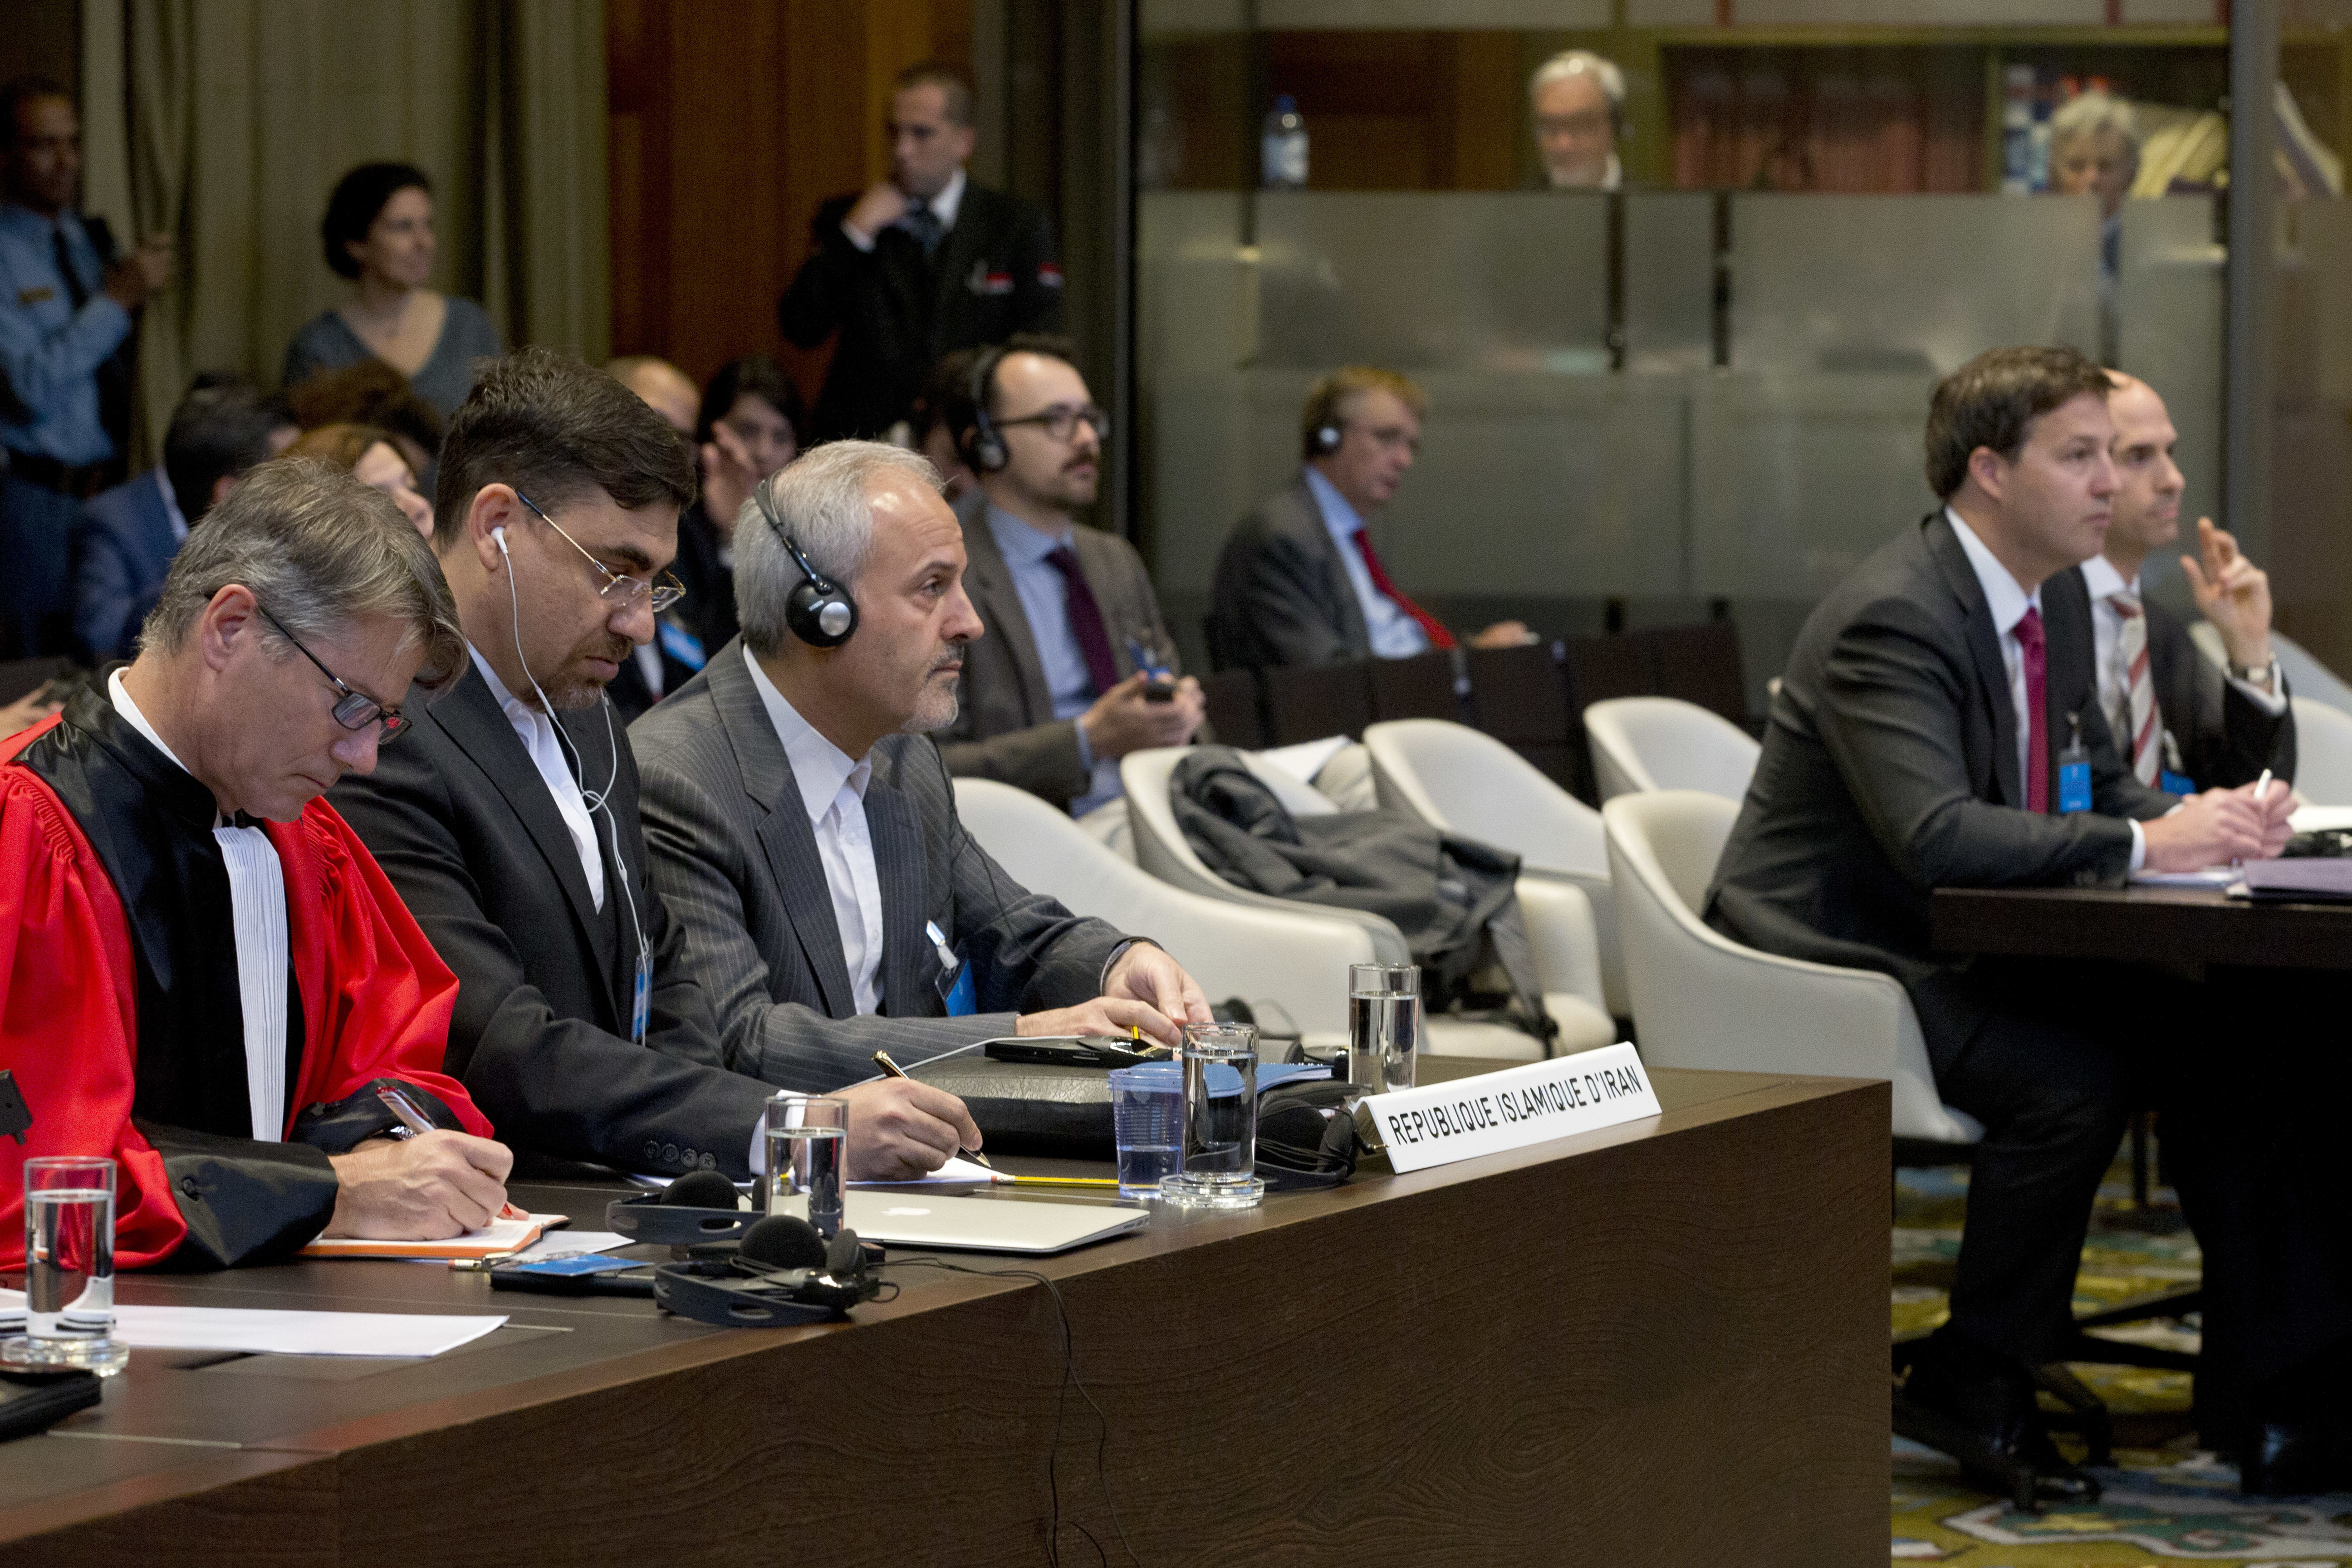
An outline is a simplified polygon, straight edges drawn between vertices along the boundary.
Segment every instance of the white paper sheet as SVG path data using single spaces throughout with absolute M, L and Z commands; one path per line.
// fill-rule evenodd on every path
M 853 1182 L 848 1184 L 855 1188 L 877 1186 L 899 1186 L 954 1183 L 1000 1183 L 1007 1180 L 1006 1175 L 956 1155 L 949 1159 L 942 1166 L 925 1176 L 892 1183 Z
M 116 1307 L 116 1337 L 132 1348 L 380 1357 L 430 1357 L 461 1346 L 505 1324 L 506 1315 L 470 1316 L 143 1306 L 125 1304 Z M 0 1289 L 0 1313 L 22 1312 L 26 1300 L 21 1292 Z
M 565 1230 L 547 1233 L 538 1241 L 515 1255 L 515 1261 L 526 1261 L 558 1255 L 607 1252 L 634 1244 L 634 1238 L 616 1233 Z
M 2130 874 L 2130 882 L 2138 885 L 2226 888 L 2242 875 L 2237 868 L 2219 867 L 2192 871 L 2167 871 L 2142 869 Z

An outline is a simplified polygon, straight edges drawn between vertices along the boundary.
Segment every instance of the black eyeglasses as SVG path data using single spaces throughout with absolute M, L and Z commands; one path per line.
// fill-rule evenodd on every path
M 1066 444 L 1074 438 L 1078 423 L 1082 421 L 1091 427 L 1098 440 L 1108 439 L 1111 426 L 1109 414 L 1097 405 L 1072 406 L 1066 405 L 1056 405 L 1036 414 L 1013 418 L 992 420 L 994 426 L 999 429 L 1032 425 L 1041 426 L 1055 441 Z
M 379 744 L 387 744 L 407 731 L 411 725 L 396 707 L 387 707 L 350 688 L 293 635 L 267 607 L 256 603 L 257 612 L 321 672 L 341 695 L 332 709 L 332 715 L 342 727 L 354 731 L 365 731 L 371 723 L 381 723 Z
M 599 596 L 625 607 L 635 604 L 639 595 L 649 595 L 652 610 L 657 615 L 674 606 L 686 596 L 686 589 L 674 575 L 666 573 L 654 582 L 613 572 L 583 547 L 526 495 L 517 489 L 516 496 L 588 561 L 605 580 L 599 591 Z

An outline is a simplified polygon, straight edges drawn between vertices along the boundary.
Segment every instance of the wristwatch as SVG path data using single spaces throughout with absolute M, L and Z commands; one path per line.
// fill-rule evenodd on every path
M 2274 685 L 2273 675 L 2275 659 L 2260 667 L 2244 666 L 2231 662 L 2226 665 L 2227 673 L 2233 679 L 2270 688 Z

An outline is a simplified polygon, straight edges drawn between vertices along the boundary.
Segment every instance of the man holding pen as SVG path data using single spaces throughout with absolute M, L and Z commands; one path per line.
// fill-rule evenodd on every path
M 986 1038 L 1011 1035 L 1141 1034 L 1149 1043 L 1175 1043 L 1183 1023 L 1211 1016 L 1198 984 L 1163 951 L 1021 888 L 972 839 L 956 815 L 951 780 L 929 734 L 954 721 L 964 648 L 983 632 L 963 587 L 964 536 L 926 459 L 878 443 L 838 442 L 812 450 L 760 487 L 737 530 L 736 586 L 742 635 L 630 731 L 642 770 L 650 882 L 684 935 L 684 966 L 711 999 L 731 1066 L 783 1088 L 819 1091 L 871 1076 L 877 1048 L 908 1063 Z M 829 617 L 824 604 L 855 605 Z

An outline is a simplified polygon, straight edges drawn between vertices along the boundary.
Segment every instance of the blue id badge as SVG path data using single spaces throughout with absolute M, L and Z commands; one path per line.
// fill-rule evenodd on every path
M 635 1043 L 644 1045 L 649 1027 L 650 1000 L 650 986 L 652 965 L 649 952 L 641 951 L 635 966 L 633 994 L 631 1037 Z
M 2186 775 L 2165 768 L 2159 772 L 2158 786 L 2163 792 L 2185 797 L 2197 792 L 2198 786 L 2194 781 Z
M 976 1012 L 974 982 L 970 968 L 949 946 L 936 922 L 926 922 L 926 932 L 932 941 L 942 969 L 935 983 L 943 1000 L 948 1016 L 967 1016 Z
M 669 620 L 661 620 L 656 622 L 658 640 L 663 651 L 690 669 L 700 670 L 707 662 L 706 651 L 700 639 L 684 627 Z
M 2091 769 L 2087 761 L 2061 762 L 2058 771 L 2058 808 L 2061 813 L 2089 812 L 2093 805 Z

